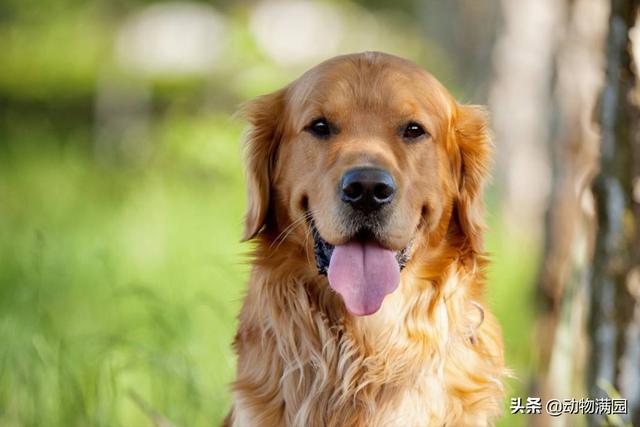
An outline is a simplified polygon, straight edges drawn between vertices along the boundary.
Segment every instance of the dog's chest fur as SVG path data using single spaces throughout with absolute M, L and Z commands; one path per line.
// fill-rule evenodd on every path
M 499 411 L 501 362 L 480 356 L 482 350 L 469 343 L 469 329 L 465 323 L 466 315 L 455 312 L 464 309 L 464 292 L 450 293 L 449 301 L 435 301 L 446 291 L 460 285 L 457 274 L 452 273 L 438 294 L 427 284 L 403 282 L 397 292 L 388 297 L 380 311 L 372 316 L 341 322 L 322 308 L 336 305 L 330 299 L 337 297 L 329 293 L 310 296 L 305 286 L 293 279 L 277 288 L 264 281 L 269 279 L 254 271 L 235 345 L 239 355 L 238 378 L 234 385 L 235 404 L 232 426 L 372 426 L 389 427 L 486 425 Z M 407 302 L 407 296 L 416 292 L 402 292 L 413 286 L 425 286 L 419 299 Z

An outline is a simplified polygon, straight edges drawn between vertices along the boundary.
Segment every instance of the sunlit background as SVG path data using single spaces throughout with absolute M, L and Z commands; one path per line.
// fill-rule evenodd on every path
M 281 87 L 317 62 L 340 53 L 378 50 L 406 57 L 426 67 L 463 102 L 489 104 L 494 112 L 497 156 L 493 182 L 488 193 L 488 246 L 493 262 L 489 271 L 488 303 L 504 328 L 507 362 L 517 378 L 509 381 L 508 395 L 526 396 L 538 349 L 533 337 L 534 283 L 539 270 L 544 211 L 551 181 L 547 127 L 537 125 L 549 117 L 543 107 L 551 90 L 546 84 L 551 54 L 545 50 L 554 36 L 558 17 L 535 5 L 552 4 L 553 0 L 527 2 L 534 7 L 517 9 L 497 0 L 248 1 L 54 0 L 3 0 L 0 4 L 0 426 L 152 426 L 168 420 L 181 427 L 218 425 L 229 409 L 234 360 L 230 345 L 247 275 L 246 246 L 239 243 L 245 198 L 239 141 L 244 125 L 232 116 L 241 102 Z M 501 426 L 524 426 L 525 416 L 505 417 Z

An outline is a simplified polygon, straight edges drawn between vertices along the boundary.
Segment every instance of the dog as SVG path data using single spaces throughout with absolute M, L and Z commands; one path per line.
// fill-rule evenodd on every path
M 323 427 L 390 426 L 492 426 L 501 412 L 505 374 L 500 326 L 483 304 L 487 258 L 483 249 L 483 188 L 490 166 L 492 149 L 485 110 L 478 106 L 459 104 L 433 76 L 408 60 L 375 51 L 334 57 L 318 65 L 282 89 L 246 103 L 239 112 L 251 124 L 245 138 L 248 199 L 243 240 L 254 242 L 250 278 L 233 345 L 237 356 L 237 376 L 232 385 L 234 401 L 224 425 L 236 427 L 285 426 Z

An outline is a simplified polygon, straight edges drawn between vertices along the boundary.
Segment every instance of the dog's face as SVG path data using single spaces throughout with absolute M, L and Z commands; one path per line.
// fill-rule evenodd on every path
M 451 220 L 473 250 L 478 250 L 480 224 L 474 211 L 480 203 L 480 191 L 488 156 L 484 117 L 478 108 L 460 106 L 432 76 L 410 62 L 388 55 L 367 53 L 334 58 L 312 69 L 286 88 L 248 104 L 244 111 L 253 126 L 248 138 L 249 204 L 246 221 L 245 240 L 254 237 L 263 226 L 271 238 L 298 238 L 303 246 L 305 233 L 312 233 L 318 273 L 327 273 L 331 287 L 341 294 L 348 310 L 357 315 L 371 314 L 379 308 L 384 297 L 398 285 L 400 270 L 416 248 L 424 247 L 430 238 L 442 239 L 451 229 Z

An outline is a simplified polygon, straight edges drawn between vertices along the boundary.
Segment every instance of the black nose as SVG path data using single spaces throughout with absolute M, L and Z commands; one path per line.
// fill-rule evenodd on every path
M 340 197 L 346 203 L 350 204 L 354 208 L 369 213 L 374 211 L 389 203 L 393 200 L 396 190 L 396 185 L 391 175 L 386 171 L 382 169 L 365 167 L 366 168 L 355 168 L 347 171 L 343 176 L 340 183 Z

